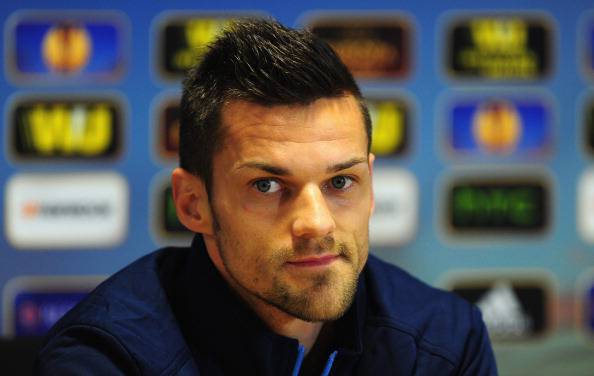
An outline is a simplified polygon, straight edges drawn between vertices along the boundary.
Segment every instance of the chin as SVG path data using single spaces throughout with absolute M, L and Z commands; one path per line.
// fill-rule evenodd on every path
M 305 320 L 303 321 L 316 322 L 328 322 L 337 320 L 341 318 L 346 312 L 350 306 L 348 306 L 343 308 L 343 309 L 331 311 L 317 312 L 313 313 L 309 316 L 309 320 Z
M 355 290 L 350 288 L 341 292 L 331 291 L 328 288 L 304 294 L 299 297 L 294 297 L 286 300 L 284 306 L 278 307 L 290 315 L 302 320 L 310 322 L 333 321 L 338 319 L 344 315 L 351 305 L 354 299 Z
M 312 322 L 324 322 L 337 320 L 343 316 L 349 308 L 351 304 L 346 305 L 338 307 L 333 303 L 330 308 L 328 304 L 319 304 L 319 307 L 303 307 L 306 309 L 302 309 L 295 312 L 289 313 L 293 316 L 305 321 Z

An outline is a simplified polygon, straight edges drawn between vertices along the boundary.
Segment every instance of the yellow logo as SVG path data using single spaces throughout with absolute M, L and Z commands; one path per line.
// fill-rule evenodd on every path
M 396 102 L 392 101 L 377 101 L 368 103 L 369 110 L 373 126 L 371 151 L 378 156 L 384 156 L 396 153 L 404 147 L 406 142 L 405 138 L 406 134 L 406 118 L 403 106 Z
M 493 79 L 534 79 L 543 75 L 548 71 L 550 43 L 549 39 L 550 31 L 544 22 L 527 17 L 497 16 L 471 18 L 458 23 L 453 30 L 451 52 L 454 56 L 453 67 L 457 74 Z
M 28 148 L 43 156 L 52 156 L 56 155 L 67 156 L 75 155 L 90 156 L 101 155 L 110 148 L 114 140 L 113 125 L 114 121 L 112 111 L 107 104 L 78 104 L 70 105 L 57 103 L 52 105 L 38 104 L 28 107 L 21 112 L 20 123 L 22 127 L 23 143 Z
M 525 22 L 519 19 L 487 19 L 479 19 L 471 21 L 470 26 L 471 34 L 474 42 L 479 50 L 487 52 L 512 53 L 522 53 L 527 47 L 527 26 Z
M 213 41 L 216 37 L 231 21 L 230 19 L 200 18 L 189 20 L 183 27 L 187 47 L 176 51 L 173 57 L 173 65 L 178 68 L 184 70 L 189 68 L 194 65 L 197 61 L 201 59 L 205 51 L 206 46 Z

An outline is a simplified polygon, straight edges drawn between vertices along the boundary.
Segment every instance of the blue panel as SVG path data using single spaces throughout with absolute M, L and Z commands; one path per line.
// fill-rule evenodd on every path
M 118 68 L 121 59 L 122 37 L 115 25 L 100 23 L 86 23 L 79 26 L 88 36 L 90 43 L 90 55 L 87 61 L 77 73 L 106 74 L 111 73 Z M 56 24 L 45 22 L 24 22 L 17 24 L 15 37 L 16 67 L 21 73 L 50 74 L 54 71 L 43 55 L 43 44 L 49 33 L 55 30 Z M 79 48 L 76 46 L 69 46 L 65 40 L 64 50 Z M 69 53 L 63 50 L 57 53 Z
M 551 139 L 551 117 L 550 110 L 541 103 L 528 103 L 520 101 L 510 101 L 509 104 L 517 114 L 519 118 L 519 122 L 518 126 L 520 127 L 518 139 L 513 146 L 513 153 L 519 154 L 532 152 L 541 150 L 547 147 Z M 472 129 L 475 127 L 475 118 L 478 112 L 482 111 L 480 106 L 482 102 L 473 102 L 453 106 L 451 117 L 452 121 L 452 132 L 451 139 L 454 150 L 459 151 L 480 153 L 481 145 Z
M 16 297 L 14 303 L 14 328 L 13 332 L 18 336 L 32 336 L 45 334 L 54 323 L 77 303 L 85 297 L 87 292 L 45 292 L 41 293 L 37 292 L 21 292 Z

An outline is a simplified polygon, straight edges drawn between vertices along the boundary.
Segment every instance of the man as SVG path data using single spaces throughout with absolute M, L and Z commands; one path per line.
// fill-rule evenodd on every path
M 370 118 L 354 79 L 329 46 L 309 33 L 291 30 L 271 21 L 245 20 L 222 33 L 184 83 L 181 111 L 180 166 L 172 175 L 173 193 L 179 220 L 197 234 L 191 248 L 168 248 L 148 255 L 111 277 L 55 326 L 39 356 L 38 371 L 44 374 L 81 373 L 85 374 L 210 375 L 478 375 L 497 374 L 487 334 L 478 310 L 455 296 L 427 286 L 397 268 L 368 255 L 368 223 L 373 209 L 371 135 Z

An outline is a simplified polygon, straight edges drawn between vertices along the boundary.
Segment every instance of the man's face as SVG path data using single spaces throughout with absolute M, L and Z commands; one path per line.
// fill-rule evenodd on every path
M 211 207 L 216 222 L 215 229 L 216 251 L 222 262 L 222 271 L 242 296 L 258 300 L 303 320 L 312 321 L 328 321 L 340 317 L 352 303 L 358 277 L 366 262 L 368 254 L 368 226 L 373 204 L 371 181 L 372 156 L 368 155 L 365 129 L 358 101 L 352 96 L 316 100 L 311 105 L 276 106 L 267 107 L 243 101 L 230 101 L 222 108 L 223 146 L 214 156 Z

